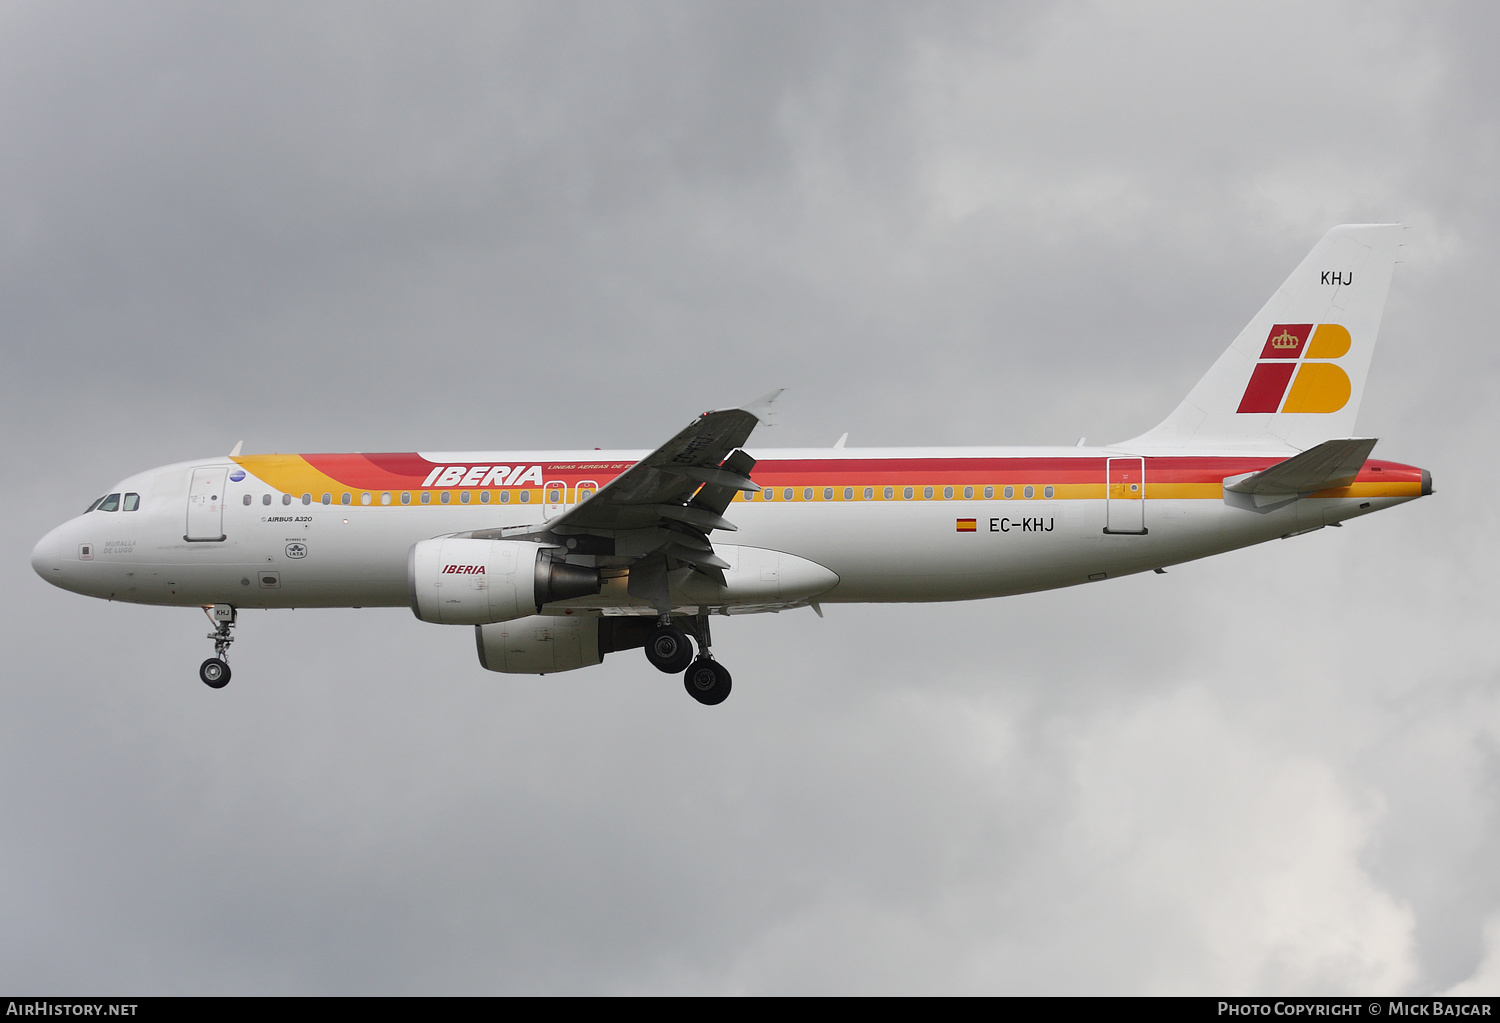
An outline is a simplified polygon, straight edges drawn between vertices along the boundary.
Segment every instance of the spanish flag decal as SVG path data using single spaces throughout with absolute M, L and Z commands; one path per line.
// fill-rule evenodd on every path
M 972 518 L 960 518 L 956 520 L 956 532 L 976 532 L 976 519 Z

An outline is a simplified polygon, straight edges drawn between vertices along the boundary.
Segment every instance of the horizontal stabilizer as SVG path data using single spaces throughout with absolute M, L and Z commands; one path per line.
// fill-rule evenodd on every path
M 1353 482 L 1377 442 L 1373 437 L 1328 440 L 1259 472 L 1225 482 L 1225 490 L 1237 493 L 1256 495 L 1296 495 L 1347 486 Z

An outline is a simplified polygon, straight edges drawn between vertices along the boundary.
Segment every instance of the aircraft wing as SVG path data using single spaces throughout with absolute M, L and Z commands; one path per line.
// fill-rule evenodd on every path
M 762 489 L 747 477 L 755 461 L 739 450 L 779 394 L 778 390 L 744 407 L 706 412 L 593 496 L 548 523 L 553 532 L 639 529 L 661 525 L 665 522 L 683 523 L 703 529 L 735 529 L 721 515 L 736 492 Z
M 756 461 L 740 448 L 767 414 L 780 389 L 742 407 L 706 412 L 592 496 L 542 525 L 466 533 L 477 538 L 533 539 L 566 548 L 569 559 L 585 558 L 600 568 L 629 566 L 629 595 L 649 601 L 664 613 L 668 606 L 668 573 L 687 567 L 723 585 L 726 562 L 715 554 L 708 533 L 714 530 L 734 531 L 736 527 L 722 515 L 738 492 L 761 490 L 748 476 Z

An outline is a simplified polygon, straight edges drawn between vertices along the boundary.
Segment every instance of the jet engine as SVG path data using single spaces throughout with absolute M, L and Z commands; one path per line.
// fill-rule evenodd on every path
M 568 564 L 550 548 L 533 542 L 458 538 L 437 538 L 418 542 L 409 551 L 408 576 L 412 610 L 420 620 L 440 624 L 481 624 L 502 622 L 533 615 L 550 602 L 599 593 L 601 585 L 598 569 Z
M 598 664 L 606 653 L 643 646 L 657 624 L 654 616 L 600 616 L 580 614 L 570 616 L 534 615 L 516 620 L 475 626 L 479 663 L 488 670 L 516 674 L 547 674 Z

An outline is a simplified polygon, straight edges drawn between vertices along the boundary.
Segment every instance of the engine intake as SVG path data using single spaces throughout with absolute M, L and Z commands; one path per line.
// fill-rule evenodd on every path
M 553 549 L 533 542 L 458 538 L 437 538 L 413 544 L 408 557 L 408 577 L 412 609 L 417 618 L 431 623 L 476 625 L 508 621 L 537 614 L 543 606 L 552 602 L 599 593 L 601 585 L 598 569 L 568 564 L 553 554 Z

